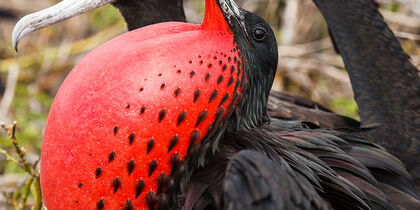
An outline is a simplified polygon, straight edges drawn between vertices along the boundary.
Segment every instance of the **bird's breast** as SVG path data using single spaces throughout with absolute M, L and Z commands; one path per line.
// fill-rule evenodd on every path
M 210 129 L 216 129 L 236 100 L 243 74 L 233 35 L 210 30 L 203 30 L 197 25 L 173 22 L 155 25 L 139 29 L 120 36 L 100 46 L 84 58 L 73 70 L 66 79 L 58 92 L 50 112 L 43 142 L 41 172 L 41 182 L 46 206 L 51 209 L 83 209 L 104 206 L 108 209 L 117 209 L 129 204 L 141 208 L 146 206 L 146 195 L 151 192 L 156 198 L 166 191 L 165 186 L 157 193 L 158 186 L 163 176 L 170 180 L 178 165 L 174 162 L 174 158 L 181 160 L 187 155 L 187 151 L 200 142 Z

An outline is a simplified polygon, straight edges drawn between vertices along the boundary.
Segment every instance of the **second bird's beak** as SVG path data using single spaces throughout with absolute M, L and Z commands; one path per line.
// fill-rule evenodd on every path
M 13 29 L 12 38 L 12 44 L 15 50 L 17 51 L 19 41 L 26 35 L 34 31 L 51 25 L 64 20 L 84 13 L 109 3 L 116 1 L 117 0 L 64 0 L 50 7 L 40 11 L 27 15 L 20 19 Z

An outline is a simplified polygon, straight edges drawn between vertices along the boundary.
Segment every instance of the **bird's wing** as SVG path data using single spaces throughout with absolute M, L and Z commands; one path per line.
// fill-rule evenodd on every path
M 193 204 L 195 210 L 210 206 L 220 209 L 224 207 L 233 209 L 245 207 L 256 208 L 266 205 L 275 207 L 281 204 L 284 208 L 305 207 L 310 206 L 314 209 L 321 209 L 327 201 L 333 208 L 342 209 L 350 208 L 357 209 L 391 209 L 399 207 L 404 208 L 417 205 L 419 201 L 411 178 L 400 161 L 388 153 L 381 147 L 347 133 L 329 130 L 304 128 L 299 122 L 272 120 L 270 124 L 257 128 L 226 134 L 220 144 L 219 152 L 209 159 L 210 163 L 206 167 L 199 170 L 193 177 L 190 185 L 200 190 L 189 190 L 186 194 L 187 198 L 189 193 L 200 192 L 196 199 L 187 199 L 185 204 Z M 258 151 L 259 155 L 251 155 L 243 150 Z M 278 203 L 270 198 L 277 197 L 282 202 Z M 207 184 L 204 189 L 201 183 Z
M 415 188 L 414 182 L 404 166 L 397 158 L 393 156 L 380 146 L 366 141 L 356 136 L 344 132 L 330 131 L 318 129 L 298 129 L 285 131 L 281 131 L 283 126 L 281 121 L 273 121 L 269 128 L 274 129 L 268 131 L 283 139 L 285 139 L 304 151 L 314 155 L 336 172 L 339 176 L 350 182 L 364 193 L 363 198 L 370 206 L 386 207 L 390 205 L 390 201 L 397 205 L 407 208 L 414 205 L 418 204 L 420 200 L 419 193 Z M 329 184 L 325 182 L 322 184 Z
M 345 139 L 339 137 L 331 134 L 324 130 L 317 132 L 312 129 L 305 129 L 284 121 L 273 120 L 270 124 L 257 129 L 252 129 L 230 137 L 230 142 L 224 142 L 232 147 L 241 149 L 244 148 L 254 149 L 264 153 L 277 164 L 279 159 L 284 159 L 296 174 L 303 175 L 298 180 L 309 180 L 321 197 L 335 208 L 341 209 L 346 208 L 369 209 L 373 207 L 376 209 L 386 209 L 392 206 L 387 196 L 376 187 L 376 181 L 367 168 L 339 148 L 338 143 L 346 143 Z M 365 185 L 357 185 L 339 174 L 340 171 L 347 173 L 352 177 L 360 177 Z
M 312 185 L 308 182 L 303 182 L 299 180 L 294 172 L 286 162 L 279 164 L 274 163 L 271 159 L 261 153 L 250 150 L 244 150 L 231 157 L 226 170 L 225 178 L 223 184 L 223 193 L 225 209 L 231 210 L 254 209 L 274 210 L 287 209 L 328 209 L 328 205 L 316 192 Z
M 314 0 L 324 17 L 331 32 L 336 47 L 341 54 L 351 81 L 355 99 L 358 105 L 363 133 L 366 139 L 382 145 L 392 154 L 402 160 L 413 177 L 420 183 L 420 119 L 420 96 L 420 81 L 419 70 L 412 64 L 409 56 L 405 53 L 398 40 L 391 30 L 378 10 L 378 4 L 373 0 L 357 0 L 347 1 L 325 0 Z
M 318 127 L 328 129 L 338 129 L 355 130 L 359 130 L 360 126 L 359 122 L 353 119 L 334 113 L 330 110 L 319 104 L 303 97 L 289 94 L 284 92 L 276 91 L 271 91 L 268 104 L 268 109 L 271 117 L 283 120 L 292 120 L 301 121 L 305 123 L 310 127 Z

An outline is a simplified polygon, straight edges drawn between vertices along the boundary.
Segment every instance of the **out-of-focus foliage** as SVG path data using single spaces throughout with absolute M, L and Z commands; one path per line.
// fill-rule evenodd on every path
M 15 86 L 8 97 L 10 104 L 4 103 L 6 96 L 1 99 L 0 108 L 0 120 L 9 123 L 15 119 L 18 123 L 17 138 L 20 144 L 26 148 L 28 161 L 34 164 L 40 153 L 43 133 L 50 106 L 60 85 L 72 68 L 88 52 L 100 44 L 126 31 L 125 24 L 117 9 L 109 5 L 33 33 L 21 41 L 18 55 L 11 47 L 11 31 L 18 17 L 47 7 L 58 1 L 50 0 L 1 0 L 0 5 L 0 77 L 2 85 L 15 82 Z M 266 18 L 274 29 L 279 45 L 279 61 L 278 74 L 273 88 L 305 96 L 317 101 L 337 112 L 358 119 L 357 106 L 352 97 L 352 90 L 340 56 L 335 53 L 328 36 L 325 23 L 311 0 L 235 0 L 239 5 L 248 10 L 253 11 Z M 403 47 L 412 57 L 415 65 L 419 64 L 420 19 L 407 2 L 419 2 L 400 0 L 380 0 L 383 15 L 394 31 L 401 39 Z M 0 201 L 0 209 L 11 207 L 9 196 L 23 193 L 23 187 L 28 177 L 18 166 L 0 155 Z M 204 0 L 184 0 L 187 17 L 190 22 L 199 23 L 203 17 L 204 7 Z M 13 154 L 13 147 L 8 136 L 3 132 L 0 136 L 0 147 Z M 8 81 L 9 70 L 18 71 L 16 79 Z M 34 204 L 34 198 L 30 196 L 27 202 L 29 206 Z M 11 15 L 2 17 L 4 11 Z

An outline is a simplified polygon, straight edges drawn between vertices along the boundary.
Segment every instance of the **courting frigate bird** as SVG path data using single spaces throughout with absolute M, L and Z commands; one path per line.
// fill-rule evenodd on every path
M 233 32 L 237 48 L 231 49 L 231 53 L 237 53 L 232 74 L 237 73 L 234 95 L 233 99 L 220 99 L 226 103 L 232 103 L 225 115 L 216 113 L 220 118 L 215 117 L 200 144 L 188 144 L 187 164 L 180 159 L 171 157 L 171 166 L 188 173 L 180 177 L 192 176 L 191 181 L 183 184 L 186 190 L 184 207 L 211 206 L 238 209 L 255 207 L 268 208 L 290 208 L 294 207 L 309 208 L 392 208 L 399 205 L 409 208 L 418 205 L 418 196 L 407 173 L 399 161 L 377 146 L 369 143 L 352 134 L 320 129 L 307 129 L 302 122 L 288 122 L 272 119 L 270 125 L 267 111 L 267 100 L 277 63 L 277 50 L 274 36 L 268 25 L 258 16 L 240 9 L 232 2 L 218 1 L 229 29 Z M 166 191 L 173 181 L 177 189 L 177 173 L 169 175 L 161 175 L 157 180 L 157 193 L 148 193 L 146 200 L 150 207 L 174 205 L 172 191 Z M 78 65 L 93 67 L 98 58 L 110 53 L 105 46 L 93 52 L 92 58 Z M 221 18 L 205 19 L 202 26 L 206 29 L 226 30 Z M 121 189 L 121 177 L 114 177 L 111 188 L 116 192 Z M 208 117 L 209 111 L 202 111 L 196 116 L 199 126 Z M 137 162 L 130 159 L 127 163 L 128 176 L 132 174 Z M 219 90 L 209 91 L 209 104 L 219 96 Z M 157 140 L 150 138 L 147 142 L 147 154 L 153 149 Z M 149 175 L 155 171 L 158 163 L 155 158 L 149 165 Z M 177 146 L 180 137 L 177 133 L 169 142 L 169 149 L 173 143 Z M 108 46 L 111 48 L 132 40 L 132 36 Z M 162 108 L 158 115 L 159 124 L 165 117 L 167 110 Z M 222 57 L 219 61 L 221 72 L 225 71 L 223 57 L 228 54 L 221 52 Z M 142 32 L 148 32 L 145 37 L 153 36 L 153 27 L 146 27 Z M 129 133 L 128 139 L 130 146 L 136 139 L 136 133 Z M 194 142 L 200 138 L 194 130 L 189 139 Z M 95 169 L 96 179 L 102 175 L 102 166 Z M 187 113 L 184 109 L 178 117 L 183 123 Z M 144 188 L 145 180 L 141 179 L 136 185 L 136 193 L 139 186 Z M 200 97 L 201 91 L 195 90 L 193 102 Z M 103 208 L 105 201 L 101 197 L 96 204 Z M 126 199 L 125 206 L 132 207 L 134 201 Z M 116 136 L 121 130 L 117 124 L 113 130 Z M 112 162 L 117 154 L 113 151 L 109 155 Z M 189 75 L 193 77 L 200 74 L 192 70 Z M 139 112 L 144 115 L 146 109 L 144 105 Z M 166 83 L 161 83 L 161 91 L 167 87 Z M 205 74 L 204 80 L 210 79 L 211 74 Z M 223 73 L 216 80 L 223 82 Z M 85 185 L 81 182 L 76 186 L 81 189 Z M 369 5 L 355 1 L 369 9 Z M 210 62 L 206 68 L 216 67 Z M 282 174 L 281 179 L 271 173 Z M 207 11 L 218 11 L 213 6 Z M 131 103 L 124 108 L 131 110 Z M 176 89 L 174 93 L 180 93 L 182 89 Z M 206 12 L 211 2 L 207 1 Z M 100 107 L 103 101 L 99 100 L 97 104 Z M 80 148 L 92 146 L 88 143 Z M 217 57 L 209 56 L 217 62 Z M 88 162 L 82 164 L 89 168 Z M 75 81 L 78 85 L 84 81 Z M 217 152 L 212 154 L 210 148 Z M 88 190 L 91 183 L 88 179 Z M 53 131 L 53 135 L 61 135 Z M 97 110 L 93 108 L 90 112 Z
M 384 22 L 381 16 L 377 15 L 371 24 L 365 24 L 355 17 L 349 20 L 339 20 L 342 13 L 331 16 L 331 11 L 335 11 L 335 3 L 321 3 L 321 10 L 329 25 L 329 29 L 334 46 L 338 52 L 341 47 L 345 64 L 349 72 L 355 95 L 355 99 L 360 109 L 361 125 L 358 121 L 334 113 L 323 106 L 310 100 L 284 92 L 271 90 L 268 107 L 271 117 L 286 120 L 295 120 L 305 122 L 308 126 L 339 130 L 350 130 L 371 141 L 379 144 L 403 161 L 419 187 L 420 185 L 420 145 L 419 141 L 420 131 L 419 126 L 420 110 L 418 106 L 420 102 L 418 98 L 420 82 L 417 70 L 409 61 L 407 55 L 403 54 L 395 37 Z M 84 7 L 76 8 L 63 14 L 52 11 L 54 18 L 46 18 L 51 12 L 36 13 L 23 19 L 22 24 L 18 24 L 14 46 L 24 36 L 31 31 L 41 28 L 80 13 L 97 7 L 107 3 L 111 3 L 118 8 L 126 21 L 129 30 L 164 21 L 185 21 L 185 16 L 183 8 L 183 2 L 179 0 L 167 0 L 163 1 L 141 0 L 130 1 L 126 0 L 94 1 L 88 8 Z M 368 42 L 362 47 L 346 46 L 342 40 L 353 39 L 357 29 L 372 33 L 359 33 L 359 37 Z M 387 32 L 381 35 L 385 41 L 383 41 L 377 37 L 377 30 L 370 30 L 378 26 L 374 23 L 380 23 L 381 28 Z M 390 43 L 393 48 L 377 48 L 372 45 L 377 45 Z M 371 8 L 376 11 L 378 6 L 375 1 L 370 0 Z M 344 11 L 352 13 L 356 8 L 354 3 L 350 3 L 352 8 Z M 334 40 L 334 36 L 341 36 L 337 40 L 342 41 L 338 47 Z M 342 22 L 357 27 L 346 27 L 343 31 Z M 357 53 L 358 57 L 352 57 L 348 53 Z M 387 59 L 394 56 L 402 58 L 391 60 Z M 401 123 L 394 124 L 394 119 Z M 370 12 L 366 10 L 357 12 Z M 366 74 L 364 69 L 369 69 Z M 384 76 L 388 79 L 380 79 Z

